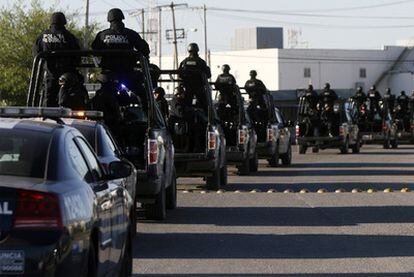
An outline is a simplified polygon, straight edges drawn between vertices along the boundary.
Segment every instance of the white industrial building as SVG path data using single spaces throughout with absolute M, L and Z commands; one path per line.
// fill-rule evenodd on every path
M 240 50 L 210 53 L 210 64 L 214 80 L 221 71 L 221 65 L 230 64 L 232 73 L 236 78 L 238 83 L 241 87 L 249 77 L 249 71 L 253 69 L 257 70 L 259 79 L 263 81 L 270 91 L 295 90 L 299 88 L 304 88 L 311 83 L 315 89 L 321 89 L 327 81 L 335 89 L 342 89 L 347 90 L 362 86 L 366 90 L 374 83 L 382 93 L 387 87 L 391 87 L 394 94 L 403 90 L 410 92 L 414 89 L 414 52 L 407 41 L 401 41 L 399 46 L 387 46 L 380 50 L 352 50 L 330 49 L 291 49 L 269 48 L 269 42 L 265 49 Z M 172 57 L 164 57 L 162 61 L 162 69 L 169 69 L 173 67 Z

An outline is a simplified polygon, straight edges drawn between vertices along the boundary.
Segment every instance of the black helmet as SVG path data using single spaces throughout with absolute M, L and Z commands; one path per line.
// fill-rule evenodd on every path
M 52 14 L 51 19 L 51 24 L 59 25 L 63 26 L 67 24 L 66 18 L 64 14 L 61 12 L 56 12 Z
M 251 70 L 249 75 L 251 76 L 249 77 L 255 78 L 257 75 L 257 71 L 255 70 Z
M 330 89 L 330 83 L 326 82 L 328 83 L 325 83 L 325 87 L 323 88 L 327 89 Z
M 188 52 L 191 53 L 198 54 L 199 50 L 199 48 L 197 44 L 198 43 L 190 43 L 187 48 Z
M 370 90 L 376 90 L 376 86 L 374 85 L 372 86 L 371 86 Z
M 312 84 L 309 84 L 308 87 L 308 91 L 313 91 L 313 89 L 314 89 Z
M 403 89 L 401 92 L 401 95 L 406 95 L 406 93 Z
M 228 73 L 230 70 L 231 69 L 229 65 L 228 64 L 224 64 L 223 66 L 222 64 L 222 70 L 224 73 Z
M 391 89 L 389 88 L 386 89 L 386 94 L 391 94 Z
M 358 86 L 357 88 L 357 92 L 362 92 L 363 90 L 361 86 Z
M 153 94 L 158 94 L 163 97 L 164 95 L 165 97 L 165 90 L 161 87 L 156 87 L 153 92 L 155 93 Z
M 70 72 L 69 72 L 62 74 L 59 78 L 59 85 L 62 85 L 69 86 L 69 87 L 74 85 L 78 83 L 79 81 L 79 77 L 76 73 Z
M 124 15 L 121 9 L 117 8 L 110 9 L 107 15 L 107 20 L 108 22 L 117 21 L 123 21 L 121 20 L 125 19 Z

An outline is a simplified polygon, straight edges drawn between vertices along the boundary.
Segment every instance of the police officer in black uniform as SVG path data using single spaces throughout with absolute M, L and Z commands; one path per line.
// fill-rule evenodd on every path
M 384 102 L 387 106 L 388 109 L 391 114 L 394 114 L 395 104 L 395 99 L 396 101 L 395 95 L 391 93 L 391 89 L 389 88 L 387 88 L 385 93 L 383 97 L 384 101 Z
M 364 92 L 362 87 L 360 86 L 358 86 L 356 91 L 353 97 L 352 97 L 356 104 L 358 109 L 359 110 L 362 105 L 366 102 L 367 98 L 366 94 Z
M 32 51 L 34 56 L 36 56 L 40 53 L 48 51 L 63 50 L 79 50 L 80 48 L 79 42 L 77 38 L 65 28 L 67 22 L 65 16 L 62 12 L 54 12 L 51 17 L 51 23 L 50 28 L 42 32 L 34 44 Z M 61 75 L 67 72 L 76 72 L 76 67 L 79 61 L 77 59 L 61 57 L 55 58 L 47 58 L 47 65 L 46 90 L 43 106 L 58 106 L 59 78 Z
M 232 74 L 230 74 L 230 67 L 227 63 L 222 66 L 222 71 L 223 73 L 219 75 L 218 76 L 215 83 L 215 87 L 220 91 L 220 104 L 224 105 L 225 106 L 229 104 L 231 107 L 236 108 L 237 104 L 236 91 L 237 89 L 236 84 L 236 80 Z
M 83 85 L 83 76 L 76 72 L 67 72 L 60 76 L 59 81 L 60 88 L 58 96 L 58 106 L 69 108 L 73 110 L 86 110 L 89 99 L 88 93 L 86 89 Z
M 109 10 L 107 17 L 107 21 L 110 22 L 110 28 L 102 31 L 97 34 L 95 39 L 92 44 L 92 48 L 96 50 L 134 50 L 138 51 L 148 58 L 149 56 L 150 50 L 147 42 L 141 38 L 141 36 L 136 32 L 130 29 L 126 28 L 122 20 L 125 18 L 123 12 L 117 8 Z M 102 57 L 101 66 L 103 70 L 109 70 L 117 74 L 120 82 L 124 84 L 132 91 L 136 93 L 142 88 L 142 76 L 133 71 L 135 66 L 136 66 L 137 60 L 127 55 L 125 56 L 120 55 L 116 57 L 112 56 Z
M 248 94 L 250 99 L 261 104 L 263 104 L 263 96 L 266 92 L 267 91 L 266 87 L 262 81 L 256 78 L 257 76 L 257 71 L 255 70 L 251 70 L 249 76 L 250 74 L 250 78 L 245 84 L 245 88 Z
M 116 138 L 118 142 L 122 143 L 121 135 L 120 132 L 121 114 L 119 102 L 117 96 L 119 89 L 118 83 L 113 73 L 108 71 L 104 71 L 98 75 L 97 79 L 101 84 L 101 88 L 96 92 L 95 97 L 91 99 L 90 104 L 92 110 L 96 110 L 104 112 L 104 121 Z
M 377 90 L 375 85 L 373 85 L 370 89 L 368 93 L 368 98 L 370 101 L 370 110 L 371 118 L 373 118 L 375 114 L 380 112 L 379 102 L 383 99 L 382 98 L 380 94 Z
M 334 104 L 337 99 L 338 101 L 338 97 L 335 91 L 331 89 L 330 84 L 326 83 L 324 88 L 320 96 L 320 104 L 319 108 L 321 112 L 322 121 L 324 121 L 327 127 L 329 134 L 329 136 L 334 136 L 335 131 L 334 128 L 338 123 L 335 117 L 335 115 L 333 109 Z
M 211 71 L 204 60 L 199 57 L 199 46 L 195 43 L 190 43 L 187 48 L 189 56 L 180 63 L 179 70 L 180 71 L 179 76 L 183 79 L 183 83 L 185 87 L 185 99 L 186 105 L 191 105 L 195 94 L 197 101 L 197 106 L 201 108 L 206 112 L 208 108 L 207 105 L 207 101 L 204 89 L 203 80 L 203 73 L 206 79 L 211 78 Z
M 319 100 L 319 96 L 315 90 L 314 91 L 313 85 L 310 84 L 304 94 L 304 96 L 306 103 L 311 111 L 316 111 L 318 102 Z
M 169 114 L 169 107 L 168 102 L 165 98 L 165 91 L 162 87 L 158 87 L 154 89 L 154 93 L 155 99 L 161 112 L 165 119 L 167 119 Z

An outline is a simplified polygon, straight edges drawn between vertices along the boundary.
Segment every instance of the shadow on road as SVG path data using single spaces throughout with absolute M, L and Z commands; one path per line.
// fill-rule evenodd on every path
M 412 277 L 414 275 L 411 273 L 345 273 L 335 274 L 331 273 L 327 274 L 314 273 L 314 274 L 310 273 L 302 274 L 265 274 L 262 273 L 258 274 L 244 274 L 236 273 L 234 274 L 180 274 L 180 276 L 191 277 L 216 277 L 220 276 L 225 277 L 230 277 L 239 276 L 243 277 L 264 276 L 287 277 L 408 277 L 408 276 Z M 145 276 L 149 277 L 156 276 L 168 277 L 177 276 L 177 274 L 135 274 L 131 276 Z
M 134 258 L 147 259 L 274 259 L 278 258 L 289 259 L 343 258 L 386 257 L 406 257 L 414 255 L 414 237 L 410 236 L 358 235 L 304 234 L 286 235 L 218 233 L 166 233 L 160 234 L 140 233 L 133 247 L 140 250 L 134 254 Z
M 291 177 L 304 176 L 322 176 L 320 177 L 327 176 L 393 176 L 397 175 L 404 176 L 414 175 L 414 170 L 410 170 L 400 169 L 402 170 L 394 169 L 375 169 L 353 170 L 337 170 L 339 169 L 331 170 L 320 170 L 318 169 L 312 170 L 308 168 L 306 171 L 296 171 L 288 170 L 284 171 L 280 170 L 274 171 L 259 171 L 255 173 L 252 173 L 248 176 L 255 176 L 262 177 L 271 176 L 288 177 L 293 176 Z
M 314 208 L 300 207 L 184 207 L 170 212 L 167 219 L 161 224 L 192 224 L 222 226 L 328 226 L 354 226 L 359 224 L 378 223 L 392 224 L 401 223 L 414 223 L 414 206 L 376 206 L 372 207 L 318 207 Z
M 349 163 L 335 162 L 331 162 L 329 163 L 295 163 L 287 167 L 280 167 L 283 168 L 378 168 L 397 167 L 403 168 L 410 167 L 414 167 L 414 163 Z M 414 157 L 414 153 L 412 153 L 413 155 Z
M 353 188 L 358 188 L 364 191 L 372 188 L 381 191 L 385 190 L 386 188 L 390 188 L 396 191 L 398 191 L 405 187 L 411 189 L 409 190 L 414 190 L 414 184 L 402 183 L 380 183 L 382 184 L 365 182 L 364 183 L 358 182 L 336 183 L 330 182 L 328 183 L 306 183 L 284 184 L 260 183 L 229 183 L 224 189 L 227 191 L 233 191 L 240 190 L 249 191 L 254 189 L 258 189 L 262 191 L 273 189 L 279 192 L 282 192 L 289 189 L 295 192 L 298 192 L 303 189 L 307 189 L 311 192 L 315 192 L 322 188 L 327 190 L 329 192 L 333 192 L 339 189 L 343 189 L 347 192 L 351 192 Z

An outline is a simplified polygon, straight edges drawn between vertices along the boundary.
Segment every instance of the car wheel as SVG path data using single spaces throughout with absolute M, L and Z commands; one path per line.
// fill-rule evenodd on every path
M 349 146 L 349 138 L 347 137 L 344 143 L 341 147 L 340 150 L 341 154 L 348 154 Z
M 212 190 L 219 190 L 221 187 L 221 170 L 222 169 L 218 168 L 213 172 L 213 175 L 209 177 L 206 178 L 206 185 L 207 189 Z
M 243 176 L 248 175 L 250 172 L 250 160 L 251 159 L 247 158 L 243 161 L 243 163 L 237 167 L 238 169 L 238 175 Z
M 225 165 L 221 168 L 221 172 L 220 176 L 221 178 L 220 182 L 222 187 L 224 187 L 228 184 L 228 180 L 227 165 Z
M 307 146 L 303 145 L 299 145 L 299 154 L 306 154 L 307 148 Z
M 165 186 L 166 185 L 162 184 L 160 191 L 156 196 L 155 201 L 155 203 L 151 204 L 146 204 L 145 207 L 145 216 L 147 219 L 156 220 L 164 220 L 166 217 L 166 191 Z
M 271 167 L 277 167 L 279 163 L 279 157 L 280 159 L 279 150 L 279 144 L 277 143 L 275 152 L 269 160 L 268 160 L 270 168 Z
M 131 216 L 131 229 L 132 235 L 134 238 L 137 233 L 137 200 L 135 199 L 132 209 Z
M 170 186 L 166 189 L 166 208 L 172 210 L 176 208 L 177 206 L 177 188 L 176 177 L 175 168 L 173 171 L 173 174 L 171 178 L 171 182 Z
M 127 236 L 127 239 L 125 243 L 125 250 L 123 254 L 122 260 L 122 264 L 121 269 L 119 275 L 119 277 L 130 276 L 132 275 L 133 261 L 132 253 L 131 236 Z
M 258 170 L 259 162 L 257 153 L 256 150 L 253 156 L 254 157 L 249 160 L 249 168 L 250 172 L 257 172 Z
M 85 276 L 89 277 L 93 277 L 97 276 L 97 253 L 95 249 L 95 246 L 92 240 L 90 240 L 90 244 L 88 254 L 88 261 L 87 265 L 88 265 L 86 274 Z
M 292 160 L 292 149 L 290 144 L 289 144 L 287 152 L 281 156 L 281 160 L 283 165 L 290 165 Z

